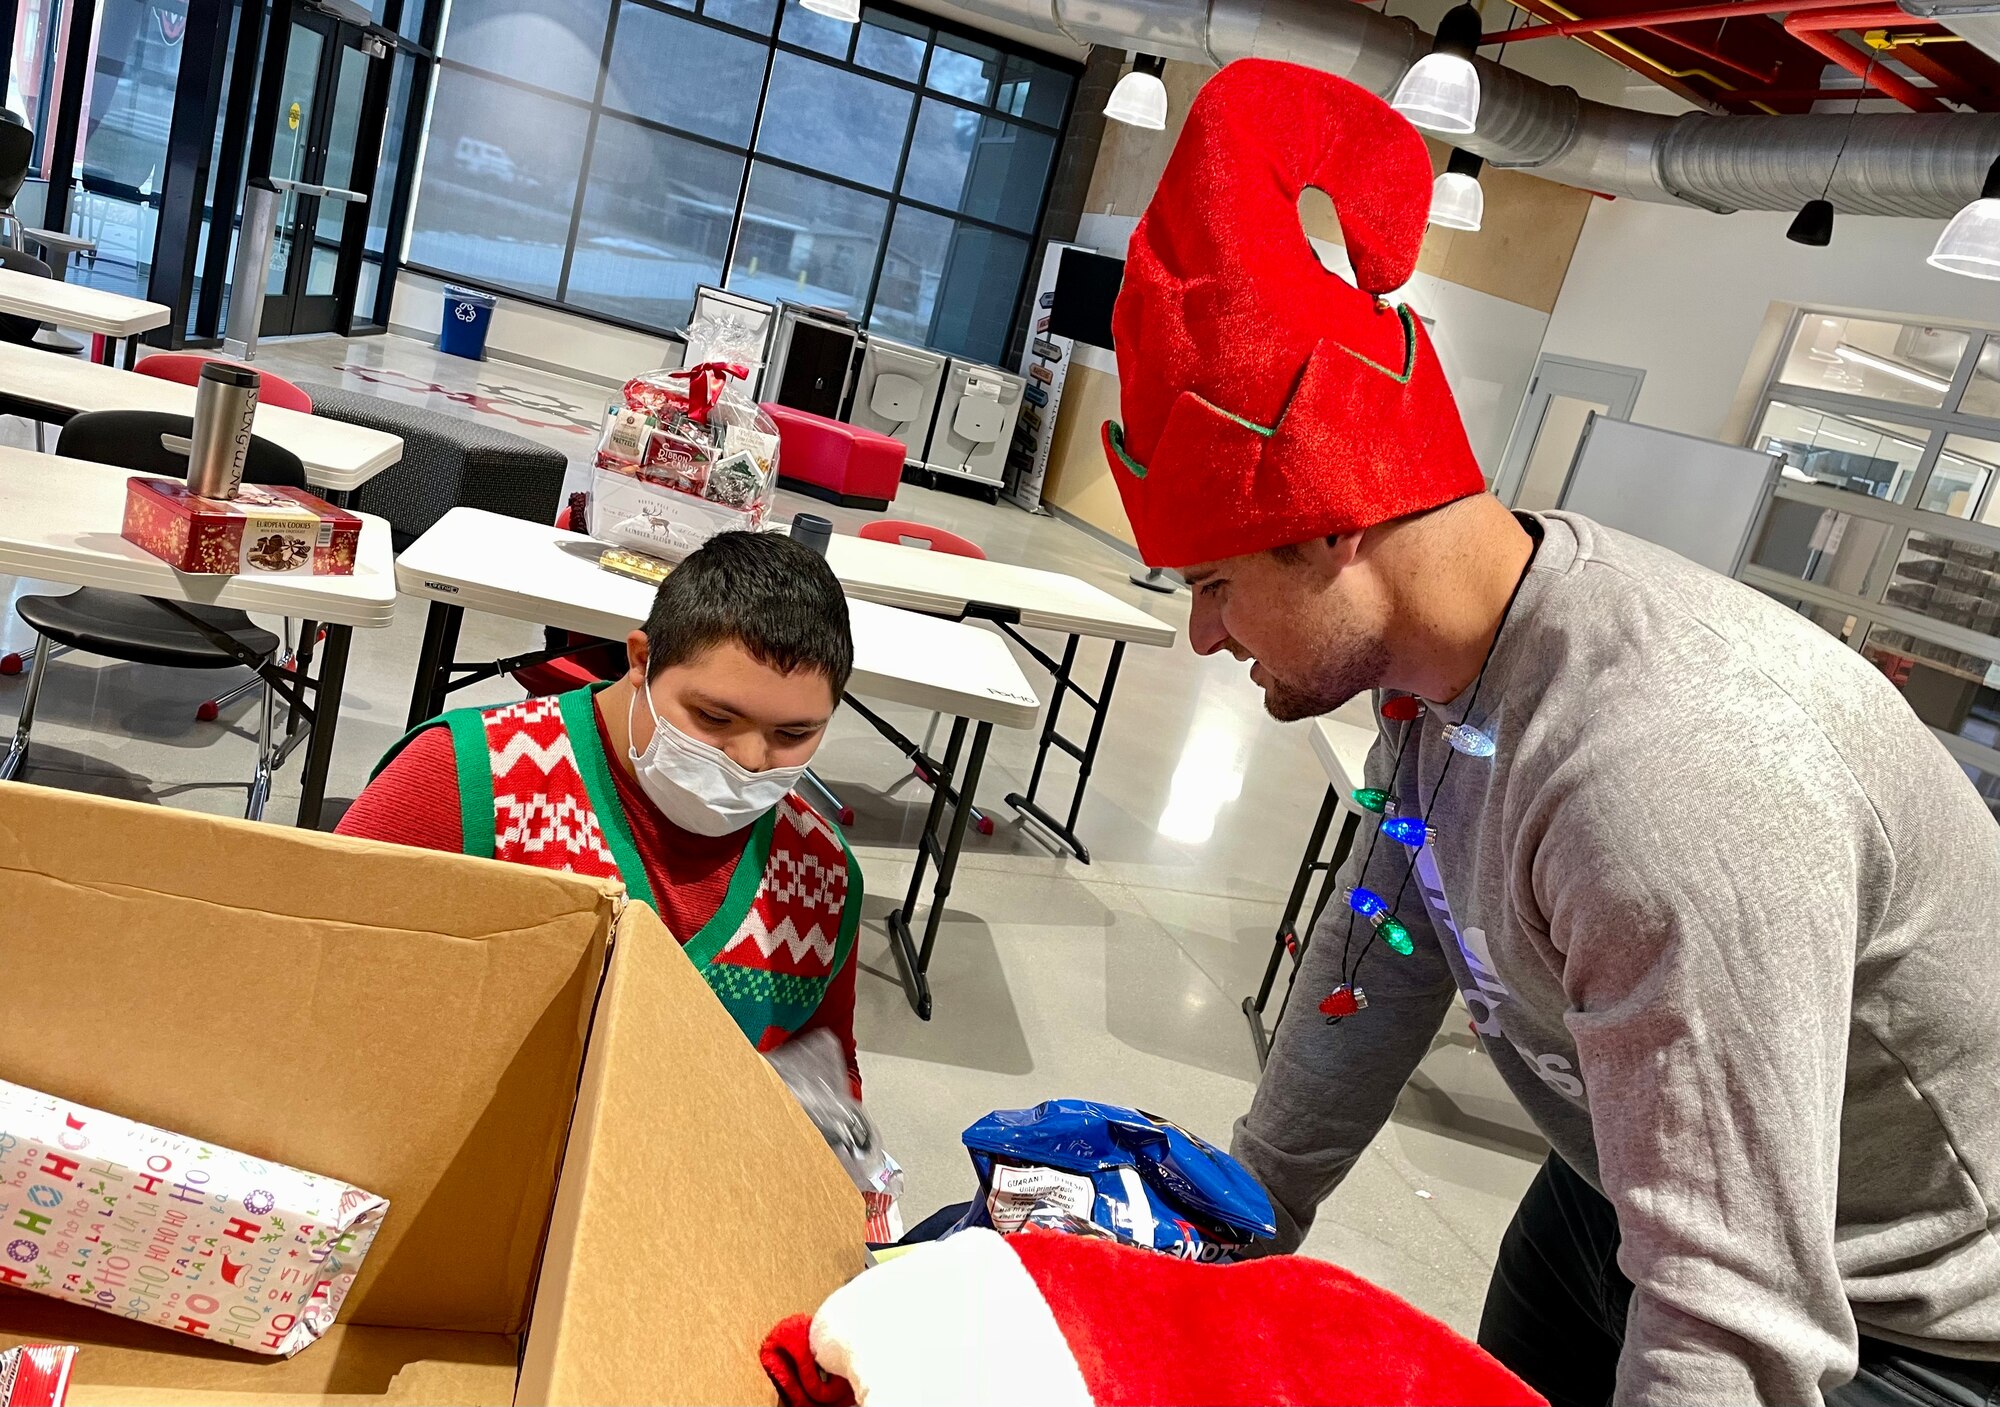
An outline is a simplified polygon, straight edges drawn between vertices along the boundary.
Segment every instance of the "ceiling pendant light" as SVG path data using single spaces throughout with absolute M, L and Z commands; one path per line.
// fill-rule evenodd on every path
M 802 8 L 825 17 L 845 23 L 858 23 L 860 19 L 860 0 L 799 0 Z
M 1163 130 L 1166 124 L 1167 94 L 1161 77 L 1165 64 L 1164 58 L 1135 53 L 1132 70 L 1119 79 L 1105 107 L 1104 114 L 1107 118 L 1147 130 Z
M 1467 2 L 1450 9 L 1441 22 L 1430 53 L 1419 59 L 1401 79 L 1390 105 L 1418 128 L 1453 135 L 1471 134 L 1475 129 L 1480 102 L 1480 81 L 1472 60 L 1483 32 L 1478 11 Z
M 1475 232 L 1480 229 L 1483 215 L 1483 189 L 1478 178 L 1484 159 L 1455 147 L 1450 154 L 1446 170 L 1435 177 L 1429 215 L 1430 225 L 1453 230 Z
M 1986 174 L 1979 196 L 1960 210 L 1946 227 L 1927 262 L 1940 270 L 1982 279 L 2000 280 L 2000 159 L 1996 159 Z
M 1787 231 L 1786 239 L 1802 245 L 1824 247 L 1830 244 L 1834 220 L 1834 210 L 1828 199 L 1811 199 L 1802 206 Z

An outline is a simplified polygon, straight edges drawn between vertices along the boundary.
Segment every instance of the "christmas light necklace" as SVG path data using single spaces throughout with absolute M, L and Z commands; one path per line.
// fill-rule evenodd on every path
M 1463 723 L 1447 724 L 1442 733 L 1451 748 L 1427 805 L 1415 816 L 1395 815 L 1391 793 L 1383 788 L 1362 787 L 1351 794 L 1361 808 L 1382 817 L 1365 853 L 1359 876 L 1368 876 L 1376 843 L 1385 835 L 1408 848 L 1409 862 L 1393 903 L 1358 884 L 1345 891 L 1349 912 L 1343 940 L 1340 983 L 1319 1006 L 1331 1025 L 1367 1006 L 1365 991 L 1358 984 L 1360 968 L 1378 939 L 1401 956 L 1411 956 L 1415 945 L 1407 927 L 1396 916 L 1413 877 L 1419 851 L 1434 838 L 1428 819 L 1436 804 L 1456 755 L 1491 758 L 1497 749 L 1494 737 L 1470 723 L 1483 680 L 1539 548 L 1541 538 L 1537 534 L 1527 562 L 1520 571 L 1467 698 Z M 1385 701 L 1380 709 L 1384 718 L 1405 723 L 1388 773 L 1392 784 L 1425 705 L 1415 695 L 1398 695 Z M 1359 953 L 1350 960 L 1355 917 L 1368 918 L 1371 930 Z

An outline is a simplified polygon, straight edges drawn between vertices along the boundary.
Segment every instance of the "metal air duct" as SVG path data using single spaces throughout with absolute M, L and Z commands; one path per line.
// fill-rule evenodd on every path
M 1843 137 L 1848 139 L 1827 197 L 1843 213 L 1944 218 L 1978 195 L 1986 169 L 2000 153 L 2000 113 L 1860 114 L 1852 123 L 1846 113 L 1773 116 L 1658 115 L 1598 103 L 1481 59 L 1482 102 L 1477 133 L 1456 143 L 1490 162 L 1600 193 L 1715 210 L 1795 210 L 1824 187 Z M 956 7 L 971 16 L 1011 22 L 1082 44 L 1099 44 L 1212 65 L 1252 56 L 1292 61 L 1337 74 L 1385 97 L 1431 42 L 1414 24 L 1343 0 L 957 0 Z

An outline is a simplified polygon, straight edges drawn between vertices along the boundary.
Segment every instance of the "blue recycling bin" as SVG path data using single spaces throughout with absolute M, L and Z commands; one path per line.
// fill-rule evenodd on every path
M 438 345 L 443 353 L 483 362 L 491 318 L 497 301 L 491 294 L 448 286 L 444 289 L 442 325 Z

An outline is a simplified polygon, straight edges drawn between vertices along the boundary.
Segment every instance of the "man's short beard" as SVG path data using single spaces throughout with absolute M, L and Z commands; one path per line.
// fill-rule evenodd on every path
M 1296 686 L 1273 675 L 1265 690 L 1265 707 L 1270 716 L 1283 723 L 1327 715 L 1363 692 L 1377 687 L 1389 668 L 1389 654 L 1385 644 L 1377 639 L 1343 658 L 1339 665 L 1304 685 Z

